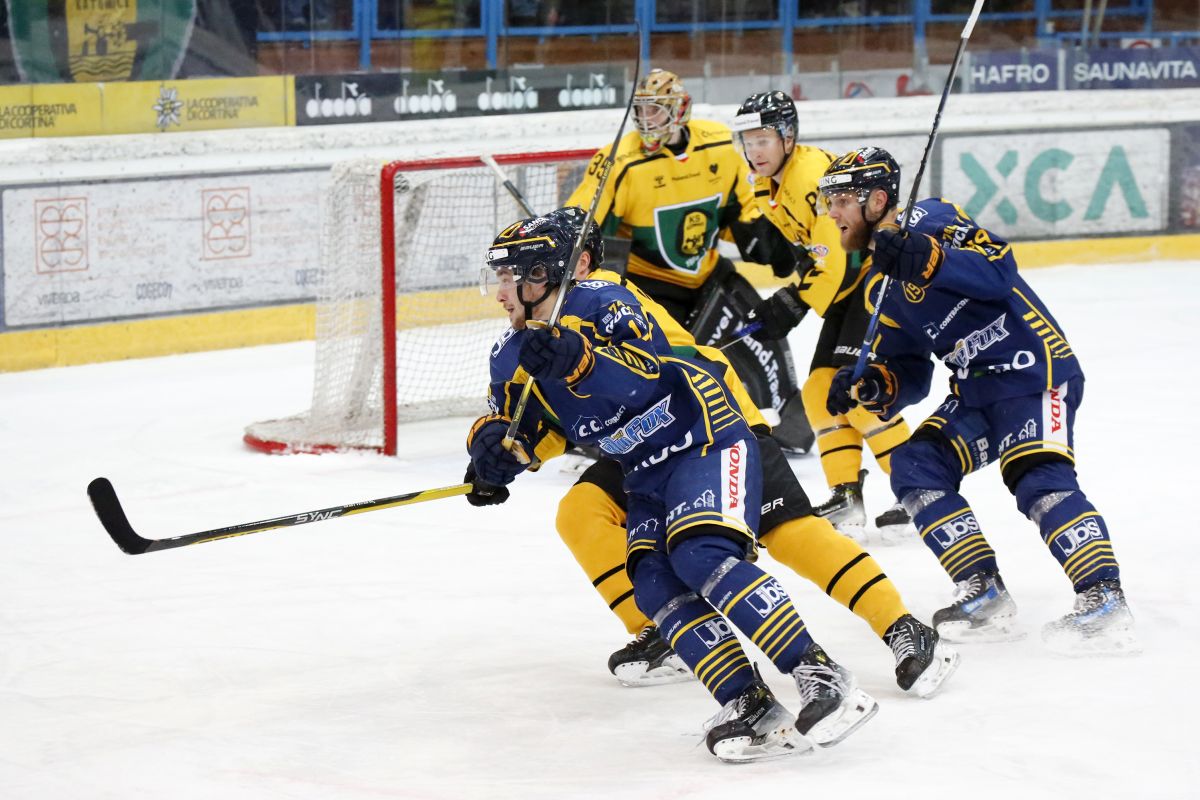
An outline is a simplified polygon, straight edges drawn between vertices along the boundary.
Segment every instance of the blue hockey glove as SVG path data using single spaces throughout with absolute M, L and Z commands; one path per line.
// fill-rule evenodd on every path
M 470 483 L 473 487 L 472 491 L 466 495 L 467 501 L 473 506 L 477 507 L 502 504 L 510 498 L 510 492 L 507 487 L 494 485 L 481 480 L 476 474 L 474 463 L 469 463 L 463 483 Z
M 857 405 L 861 405 L 867 411 L 878 416 L 885 416 L 898 396 L 898 382 L 895 375 L 882 364 L 869 364 L 863 376 L 856 384 L 853 380 L 853 367 L 843 367 L 833 376 L 827 400 L 827 411 L 834 416 L 845 414 Z
M 468 436 L 467 445 L 476 477 L 476 482 L 481 481 L 494 487 L 503 487 L 510 483 L 527 468 L 512 452 L 504 449 L 502 443 L 511 420 L 499 414 L 493 414 L 478 418 Z M 527 453 L 532 453 L 532 448 L 527 437 L 519 432 L 514 441 Z
M 801 322 L 809 307 L 801 299 L 796 285 L 789 285 L 782 288 L 761 302 L 747 315 L 746 324 L 760 322 L 762 326 L 751 334 L 754 339 L 761 341 L 772 341 L 782 339 Z
M 928 235 L 902 231 L 893 222 L 879 225 L 874 235 L 874 253 L 872 259 L 874 266 L 882 273 L 894 279 L 920 287 L 929 286 L 943 262 L 944 253 L 938 242 Z
M 565 380 L 568 386 L 573 386 L 589 374 L 594 364 L 594 356 L 590 342 L 581 334 L 571 329 L 558 325 L 552 327 L 533 327 L 523 339 L 518 358 L 520 365 L 532 376 L 539 380 Z

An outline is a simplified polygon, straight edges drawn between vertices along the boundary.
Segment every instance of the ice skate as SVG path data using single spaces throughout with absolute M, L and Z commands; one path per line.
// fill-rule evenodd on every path
M 873 698 L 858 687 L 852 674 L 832 660 L 818 645 L 813 644 L 802 657 L 800 663 L 792 672 L 800 695 L 802 706 L 796 721 L 796 729 L 821 747 L 829 747 L 839 743 L 875 715 L 879 706 Z
M 917 540 L 915 527 L 908 512 L 902 504 L 897 502 L 875 518 L 874 523 L 879 532 L 882 543 L 887 544 L 898 544 Z
M 1057 653 L 1069 656 L 1104 655 L 1134 655 L 1141 652 L 1141 645 L 1134 630 L 1134 621 L 1118 581 L 1100 581 L 1076 594 L 1074 611 L 1044 626 L 1042 633 L 1043 639 L 1048 648 Z
M 954 599 L 951 605 L 936 612 L 933 617 L 933 627 L 940 636 L 951 642 L 992 642 L 1016 640 L 1024 637 L 1025 633 L 1017 628 L 1015 621 L 1017 606 L 1007 591 L 998 573 L 990 572 L 979 572 L 956 584 Z
M 815 515 L 826 518 L 840 533 L 861 543 L 865 541 L 866 514 L 862 490 L 863 482 L 867 474 L 867 470 L 860 470 L 857 482 L 840 484 L 832 488 L 832 498 L 812 509 Z
M 755 678 L 743 692 L 723 706 L 720 712 L 705 724 L 707 748 L 720 760 L 732 763 L 741 763 L 810 753 L 814 747 L 810 741 L 797 732 L 791 712 L 778 702 L 770 690 L 761 680 L 756 667 Z
M 683 660 L 662 640 L 657 627 L 651 625 L 646 627 L 633 641 L 611 655 L 608 662 L 609 669 L 623 686 L 640 687 L 683 682 L 695 678 Z
M 956 650 L 941 640 L 936 631 L 907 613 L 890 626 L 883 638 L 892 650 L 896 661 L 895 672 L 899 688 L 925 698 L 933 697 L 956 669 L 960 659 Z

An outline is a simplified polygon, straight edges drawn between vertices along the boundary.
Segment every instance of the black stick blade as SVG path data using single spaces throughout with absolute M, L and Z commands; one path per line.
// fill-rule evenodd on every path
M 102 476 L 93 480 L 88 486 L 87 491 L 99 520 L 107 532 L 120 549 L 127 554 L 136 555 L 145 553 L 152 542 L 140 536 L 134 531 L 125 514 L 111 482 Z

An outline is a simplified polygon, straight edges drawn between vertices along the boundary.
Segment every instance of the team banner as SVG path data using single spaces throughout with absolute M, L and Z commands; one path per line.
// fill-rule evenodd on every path
M 1082 89 L 1143 89 L 1200 87 L 1200 47 L 1140 48 L 1126 49 L 1097 49 L 1071 55 L 1065 88 L 1069 90 Z
M 285 126 L 294 124 L 291 101 L 294 90 L 291 76 L 269 76 L 253 78 L 228 78 L 113 84 L 104 86 L 104 107 L 103 130 L 108 134 L 207 130 L 258 127 Z
M 313 242 L 313 231 L 320 230 L 320 197 L 328 178 L 328 170 L 51 185 L 6 189 L 2 191 L 3 327 L 37 327 L 312 300 L 320 264 L 316 246 L 296 247 L 297 242 Z
M 100 84 L 25 84 L 21 85 L 0 86 L 0 138 L 47 137 L 93 135 L 102 134 L 102 93 Z
M 1059 88 L 1059 55 L 1057 50 L 1037 51 L 1020 50 L 970 53 L 966 78 L 969 83 L 969 90 L 974 93 L 991 92 L 1039 91 L 1055 90 Z
M 309 125 L 542 112 L 576 109 L 615 108 L 624 106 L 624 69 L 608 66 L 584 67 L 544 68 L 405 73 L 298 76 L 295 80 L 296 124 Z
M 941 145 L 940 195 L 954 200 L 983 225 L 997 231 L 1009 240 L 1067 238 L 1163 231 L 1168 227 L 1168 201 L 1173 172 L 1163 168 L 1163 155 L 1169 152 L 1170 130 L 1162 127 L 1094 131 L 1087 135 L 1058 132 L 947 137 Z
M 15 60 L 23 82 L 33 83 L 102 82 L 169 79 L 176 74 L 187 47 L 195 14 L 195 0 L 7 0 L 8 21 Z

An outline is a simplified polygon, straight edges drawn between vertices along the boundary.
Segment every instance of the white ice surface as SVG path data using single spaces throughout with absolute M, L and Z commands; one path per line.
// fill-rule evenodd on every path
M 789 587 L 816 637 L 880 700 L 882 713 L 844 744 L 813 757 L 739 767 L 720 764 L 700 744 L 700 725 L 717 707 L 696 683 L 632 691 L 619 687 L 605 669 L 607 654 L 628 639 L 553 532 L 554 506 L 572 479 L 551 468 L 518 481 L 507 506 L 476 510 L 457 498 L 135 557 L 120 553 L 93 517 L 83 489 L 98 474 L 111 477 L 141 534 L 162 537 L 455 483 L 463 476 L 465 419 L 450 419 L 406 427 L 401 459 L 357 455 L 269 457 L 242 448 L 243 424 L 300 410 L 309 394 L 311 343 L 0 375 L 0 798 L 448 798 L 1195 797 L 1200 776 L 1194 751 L 1200 604 L 1196 577 L 1196 364 L 1193 335 L 1200 312 L 1200 261 L 1034 271 L 1026 275 L 1061 321 L 1089 376 L 1076 441 L 1081 484 L 1107 518 L 1146 652 L 1135 659 L 1067 660 L 1048 654 L 1037 635 L 1040 624 L 1070 609 L 1071 589 L 1029 522 L 1019 515 L 993 467 L 963 485 L 994 545 L 1030 636 L 1015 644 L 963 646 L 963 665 L 942 694 L 929 702 L 902 695 L 893 682 L 891 654 L 863 623 L 767 556 L 761 561 Z M 916 542 L 874 550 L 916 614 L 926 618 L 949 598 L 951 585 L 927 549 Z M 826 496 L 815 456 L 793 462 L 815 499 Z M 869 462 L 871 511 L 886 505 L 887 485 Z M 785 703 L 796 704 L 791 681 L 768 669 L 768 680 Z M 797 340 L 803 368 L 817 324 L 809 320 Z

